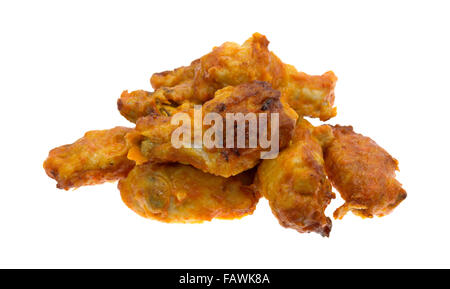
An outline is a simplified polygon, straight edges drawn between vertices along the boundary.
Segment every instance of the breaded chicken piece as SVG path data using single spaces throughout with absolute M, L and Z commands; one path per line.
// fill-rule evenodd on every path
M 230 178 L 224 178 L 204 173 L 190 166 L 178 164 L 156 164 L 148 163 L 143 165 L 138 165 L 128 174 L 127 178 L 120 180 L 118 186 L 124 203 L 135 212 L 143 217 L 170 223 L 197 223 L 210 220 L 214 218 L 227 219 L 239 218 L 253 213 L 260 196 L 252 190 L 251 185 L 253 178 L 252 170 Z
M 243 148 L 236 148 L 236 142 L 237 132 L 234 133 L 234 148 L 227 148 L 225 138 L 223 141 L 223 148 L 206 148 L 204 142 L 199 148 L 185 147 L 176 148 L 171 142 L 172 133 L 181 125 L 171 123 L 171 117 L 151 115 L 138 120 L 135 131 L 127 135 L 126 139 L 131 147 L 127 157 L 141 164 L 148 161 L 157 162 L 177 162 L 191 165 L 205 172 L 224 177 L 230 177 L 252 168 L 258 164 L 263 151 L 270 151 L 270 148 L 261 148 L 259 141 L 257 147 L 251 148 L 247 145 Z M 268 114 L 268 136 L 271 136 L 271 113 L 278 113 L 279 125 L 278 129 L 279 137 L 278 145 L 280 149 L 284 148 L 290 141 L 294 128 L 297 116 L 294 111 L 280 101 L 280 92 L 272 89 L 267 82 L 257 82 L 247 83 L 233 87 L 227 87 L 216 92 L 216 97 L 203 105 L 202 110 L 203 116 L 213 112 L 223 117 L 223 137 L 226 137 L 227 131 L 225 122 L 227 113 L 243 113 Z M 187 111 L 192 123 L 194 111 L 192 109 Z M 245 138 L 245 143 L 248 144 L 249 138 L 248 133 Z M 203 135 L 209 126 L 203 126 Z M 194 140 L 194 132 L 190 137 Z M 248 121 L 246 130 L 248 132 Z
M 50 151 L 48 157 L 43 165 L 47 175 L 57 181 L 57 188 L 68 190 L 70 188 L 76 188 L 82 186 L 99 184 L 108 181 L 113 181 L 125 177 L 130 170 L 134 167 L 135 163 L 127 158 L 128 146 L 123 137 L 133 129 L 122 127 L 116 127 L 112 129 L 89 131 L 83 137 L 72 144 L 58 147 Z
M 336 110 L 333 106 L 334 100 L 334 90 L 337 78 L 331 71 L 319 76 L 312 76 L 302 72 L 298 72 L 295 67 L 284 63 L 273 53 L 268 50 L 269 42 L 264 35 L 256 33 L 241 46 L 232 42 L 227 42 L 220 46 L 214 48 L 212 52 L 192 62 L 190 66 L 182 67 L 174 70 L 154 74 L 151 78 L 151 84 L 155 90 L 164 88 L 169 89 L 166 94 L 167 98 L 177 103 L 188 101 L 198 103 L 202 103 L 214 97 L 215 91 L 226 86 L 233 86 L 255 80 L 270 82 L 273 88 L 281 91 L 286 102 L 301 116 L 317 117 L 322 120 L 326 120 L 336 115 Z
M 264 160 L 258 168 L 255 184 L 258 192 L 262 194 L 268 200 L 273 213 L 283 227 L 294 229 L 301 233 L 310 232 L 315 232 L 328 237 L 332 226 L 331 220 L 324 213 L 327 206 L 335 196 L 332 192 L 332 187 L 326 176 L 321 145 L 330 141 L 333 136 L 331 130 L 328 126 L 314 128 L 304 119 L 298 122 L 290 146 L 283 150 L 276 159 Z
M 164 88 L 156 91 L 157 92 L 150 92 L 142 90 L 133 91 L 133 92 L 124 91 L 121 95 L 117 102 L 117 106 L 120 113 L 128 120 L 134 123 L 141 117 L 149 115 L 161 115 L 170 116 L 182 108 L 191 105 L 187 102 L 183 105 L 179 105 L 176 103 L 167 99 L 164 95 L 164 91 L 169 90 Z
M 345 201 L 344 205 L 337 209 L 334 213 L 335 219 L 342 219 L 345 214 L 350 211 L 359 216 L 363 217 L 383 216 L 388 214 L 401 202 L 406 198 L 407 194 L 400 184 L 395 178 L 395 171 L 398 170 L 398 161 L 371 139 L 360 134 L 355 133 L 351 126 L 337 126 L 332 127 L 335 139 L 324 149 L 324 154 L 327 173 L 334 187 L 338 190 Z

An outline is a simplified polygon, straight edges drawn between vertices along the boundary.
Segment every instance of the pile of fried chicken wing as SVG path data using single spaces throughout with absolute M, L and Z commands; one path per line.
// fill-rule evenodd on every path
M 314 127 L 304 117 L 316 118 L 325 121 L 336 115 L 334 90 L 337 78 L 332 71 L 316 76 L 297 71 L 294 66 L 283 63 L 268 47 L 269 42 L 264 35 L 256 33 L 242 45 L 228 41 L 185 67 L 153 74 L 150 81 L 154 91 L 124 91 L 117 102 L 118 110 L 126 119 L 135 124 L 134 128 L 116 127 L 111 129 L 90 131 L 74 143 L 52 149 L 44 163 L 46 174 L 57 181 L 57 188 L 65 190 L 117 180 L 122 199 L 127 206 L 142 217 L 170 223 L 198 223 L 216 218 L 225 219 L 239 218 L 253 213 L 261 195 L 268 200 L 273 213 L 283 227 L 295 229 L 299 232 L 315 232 L 328 237 L 332 227 L 331 219 L 325 215 L 325 209 L 334 197 L 333 186 L 346 202 L 334 212 L 334 219 L 341 219 L 349 211 L 364 218 L 387 215 L 406 198 L 406 192 L 395 178 L 399 162 L 370 138 L 354 132 L 352 127 L 326 124 Z M 224 116 L 228 113 L 279 113 L 279 155 L 272 159 L 261 159 L 262 146 L 242 148 L 173 147 L 170 134 L 178 127 L 171 123 L 173 115 L 179 112 L 194 115 L 194 105 L 201 105 L 203 114 L 211 112 Z

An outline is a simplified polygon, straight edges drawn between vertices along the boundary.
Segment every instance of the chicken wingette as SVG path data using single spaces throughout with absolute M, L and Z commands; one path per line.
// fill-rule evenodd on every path
M 99 184 L 108 181 L 114 181 L 126 176 L 129 171 L 134 167 L 135 162 L 127 158 L 127 154 L 129 148 L 124 138 L 124 136 L 133 129 L 122 127 L 117 127 L 107 130 L 101 130 L 89 131 L 81 138 L 74 143 L 57 147 L 50 151 L 48 157 L 44 163 L 44 168 L 48 176 L 56 180 L 58 188 L 63 189 L 76 188 L 82 186 Z
M 383 216 L 388 214 L 401 202 L 406 198 L 407 194 L 400 184 L 395 178 L 395 171 L 398 170 L 398 161 L 371 139 L 360 134 L 355 133 L 351 126 L 337 126 L 332 127 L 334 138 L 332 142 L 325 146 L 324 153 L 325 163 L 327 174 L 333 185 L 340 193 L 345 203 L 334 212 L 334 218 L 341 219 L 349 210 L 359 216 L 364 217 Z
M 188 165 L 176 164 L 156 164 L 148 163 L 143 165 L 138 165 L 128 174 L 127 178 L 120 180 L 118 186 L 124 203 L 136 213 L 144 217 L 170 223 L 197 223 L 210 220 L 214 218 L 227 219 L 239 218 L 253 213 L 260 196 L 251 187 L 253 179 L 253 170 L 229 178 L 225 178 L 205 173 Z

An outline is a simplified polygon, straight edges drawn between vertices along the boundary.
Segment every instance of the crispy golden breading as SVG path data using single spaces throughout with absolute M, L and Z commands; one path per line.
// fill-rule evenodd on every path
M 398 162 L 382 148 L 369 138 L 354 132 L 352 126 L 338 126 L 333 127 L 334 139 L 324 150 L 325 162 L 328 175 L 333 185 L 340 193 L 346 203 L 334 212 L 334 218 L 341 219 L 349 211 L 362 217 L 384 216 L 388 214 L 402 201 L 406 198 L 407 194 L 400 184 L 395 178 L 395 171 L 398 170 Z
M 253 213 L 260 196 L 251 189 L 253 174 L 251 170 L 230 178 L 225 178 L 204 173 L 190 166 L 178 164 L 156 164 L 148 163 L 143 165 L 138 165 L 128 174 L 127 178 L 120 180 L 118 185 L 122 198 L 126 205 L 138 214 L 144 217 L 170 223 L 196 223 L 210 220 L 214 218 L 228 219 L 239 218 Z
M 183 107 L 191 105 L 188 102 L 181 106 L 167 99 L 164 95 L 164 91 L 169 89 L 161 89 L 154 92 L 148 92 L 143 90 L 139 90 L 128 93 L 128 91 L 123 92 L 117 102 L 118 111 L 128 120 L 134 123 L 141 117 L 149 115 L 161 115 L 170 116 Z
M 152 86 L 157 90 L 164 88 L 171 90 L 165 96 L 178 104 L 186 100 L 197 103 L 202 103 L 214 97 L 215 91 L 226 86 L 233 86 L 255 80 L 270 82 L 273 88 L 281 91 L 286 102 L 301 116 L 318 117 L 322 120 L 326 120 L 336 115 L 336 110 L 333 106 L 334 100 L 334 89 L 337 79 L 334 73 L 330 71 L 320 76 L 312 76 L 302 72 L 298 72 L 293 66 L 284 63 L 273 53 L 268 50 L 269 41 L 262 34 L 256 33 L 241 46 L 232 42 L 227 42 L 220 46 L 214 48 L 212 52 L 191 63 L 191 65 L 173 70 L 154 74 L 151 79 Z
M 341 219 L 349 210 L 362 217 L 382 216 L 388 214 L 406 198 L 406 193 L 395 178 L 398 162 L 372 140 L 354 132 L 352 127 L 323 125 L 314 128 L 304 117 L 320 118 L 323 122 L 335 116 L 334 93 L 337 78 L 331 70 L 319 76 L 297 71 L 295 67 L 284 63 L 268 48 L 269 42 L 264 35 L 256 33 L 241 45 L 231 42 L 226 42 L 190 64 L 173 70 L 153 74 L 150 81 L 154 91 L 124 91 L 117 101 L 117 108 L 126 119 L 136 124 L 134 129 L 122 127 L 88 132 L 74 143 L 53 149 L 44 163 L 46 174 L 57 181 L 57 188 L 66 189 L 117 180 L 122 199 L 127 206 L 142 217 L 169 223 L 200 223 L 214 218 L 227 219 L 239 218 L 253 213 L 261 195 L 267 199 L 273 213 L 283 227 L 293 229 L 301 233 L 314 232 L 328 238 L 332 227 L 331 219 L 325 215 L 325 210 L 335 195 L 332 191 L 333 184 L 346 202 L 334 212 L 334 218 Z
M 315 129 L 322 139 L 332 139 L 331 129 L 326 126 L 314 128 L 305 120 L 299 120 L 290 146 L 281 152 L 277 159 L 263 160 L 258 169 L 255 183 L 258 191 L 268 200 L 273 213 L 278 219 L 282 226 L 294 229 L 301 233 L 308 232 L 315 232 L 328 237 L 332 226 L 330 218 L 326 217 L 324 211 L 330 202 L 335 196 L 332 192 L 332 187 L 326 176 L 322 151 L 321 143 L 314 135 Z
M 205 172 L 225 177 L 232 176 L 254 167 L 259 163 L 261 151 L 270 151 L 270 149 L 264 149 L 258 144 L 256 148 L 235 148 L 207 148 L 203 145 L 199 148 L 185 147 L 175 148 L 171 142 L 172 133 L 179 125 L 171 123 L 171 117 L 151 115 L 138 120 L 135 131 L 127 135 L 127 140 L 131 146 L 128 158 L 140 164 L 150 161 L 157 162 L 177 162 L 191 165 Z M 216 92 L 216 97 L 204 104 L 202 109 L 203 115 L 214 112 L 222 116 L 225 121 L 227 113 L 278 113 L 279 117 L 279 148 L 283 148 L 288 144 L 293 132 L 297 116 L 294 111 L 280 101 L 280 92 L 272 89 L 268 83 L 255 81 L 251 83 L 247 83 L 233 87 L 227 87 Z M 223 136 L 226 137 L 226 124 L 223 124 Z M 268 120 L 269 137 L 271 123 L 269 115 Z M 193 121 L 193 109 L 188 111 Z M 246 134 L 246 145 L 250 136 Z M 203 126 L 203 133 L 209 127 Z M 235 139 L 238 133 L 234 133 Z M 190 137 L 194 138 L 193 132 Z M 227 142 L 223 141 L 224 147 Z
M 198 70 L 200 66 L 200 59 L 195 59 L 197 60 L 192 61 L 190 66 L 183 66 L 175 69 L 171 71 L 166 71 L 158 73 L 154 73 L 151 78 L 151 82 L 153 89 L 157 89 L 161 87 L 174 87 L 179 84 L 189 82 L 189 80 L 193 80 L 195 76 L 196 70 Z M 202 103 L 207 100 L 201 100 Z
M 99 184 L 108 181 L 113 181 L 125 177 L 130 170 L 134 167 L 135 163 L 127 158 L 128 147 L 125 141 L 124 136 L 133 129 L 122 127 L 117 127 L 107 130 L 88 131 L 83 137 L 72 144 L 58 147 L 50 151 L 49 155 L 44 164 L 44 168 L 48 176 L 56 180 L 58 188 L 63 189 L 76 188 L 81 186 Z

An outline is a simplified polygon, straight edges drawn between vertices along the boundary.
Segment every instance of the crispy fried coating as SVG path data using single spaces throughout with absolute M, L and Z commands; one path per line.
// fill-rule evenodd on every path
M 205 173 L 190 166 L 178 164 L 158 164 L 148 163 L 143 165 L 138 165 L 128 174 L 127 178 L 120 180 L 118 186 L 124 203 L 131 209 L 143 217 L 170 223 L 197 223 L 210 220 L 214 218 L 227 219 L 239 218 L 253 213 L 260 196 L 252 190 L 251 185 L 254 176 L 251 170 L 230 178 L 225 178 Z
M 273 213 L 283 227 L 294 229 L 301 233 L 310 232 L 315 232 L 328 237 L 332 226 L 331 219 L 325 216 L 324 211 L 330 202 L 335 196 L 332 192 L 332 187 L 326 176 L 321 145 L 321 141 L 328 142 L 332 137 L 331 129 L 325 125 L 314 129 L 306 120 L 299 120 L 290 146 L 280 153 L 277 159 L 264 160 L 258 168 L 255 182 L 257 189 L 269 202 Z M 321 140 L 317 139 L 316 136 L 320 136 Z
M 189 106 L 189 102 L 181 106 L 174 102 L 169 100 L 165 96 L 165 92 L 170 90 L 165 88 L 155 91 L 157 92 L 150 92 L 142 90 L 133 91 L 133 92 L 124 91 L 121 95 L 117 102 L 117 106 L 120 113 L 128 120 L 134 123 L 141 117 L 149 115 L 161 115 L 170 116 L 183 107 Z
M 183 66 L 175 69 L 171 71 L 166 71 L 158 73 L 153 74 L 151 78 L 151 82 L 153 89 L 157 89 L 161 87 L 173 87 L 181 83 L 185 83 L 190 81 L 188 80 L 193 80 L 196 72 L 199 68 L 200 63 L 200 59 L 195 59 L 197 60 L 192 61 L 191 65 L 187 66 Z
M 259 144 L 251 149 L 247 144 L 245 148 L 227 148 L 225 139 L 222 148 L 206 148 L 204 142 L 200 148 L 184 147 L 176 148 L 171 142 L 172 133 L 178 128 L 180 124 L 171 124 L 171 117 L 151 115 L 138 120 L 135 131 L 127 135 L 127 140 L 131 147 L 127 157 L 141 164 L 148 161 L 159 162 L 177 162 L 191 165 L 205 172 L 224 177 L 230 177 L 252 168 L 259 163 L 261 152 L 270 150 L 270 148 L 264 149 Z M 268 113 L 278 113 L 279 117 L 279 145 L 280 149 L 284 148 L 289 142 L 293 132 L 297 116 L 294 111 L 280 101 L 280 92 L 271 88 L 268 83 L 255 81 L 255 82 L 242 84 L 235 87 L 227 87 L 216 92 L 215 98 L 205 103 L 202 108 L 203 115 L 211 113 L 220 114 L 225 122 L 227 113 Z M 268 120 L 268 135 L 270 136 L 271 119 L 269 115 Z M 223 123 L 223 138 L 227 135 L 226 124 Z M 188 112 L 192 121 L 194 112 L 191 108 Z M 249 137 L 246 133 L 244 142 L 248 144 Z M 203 135 L 209 127 L 203 126 Z M 190 136 L 194 139 L 194 133 Z M 233 136 L 237 138 L 237 132 Z
M 336 115 L 336 110 L 333 106 L 334 100 L 334 90 L 337 79 L 333 72 L 329 71 L 322 75 L 310 75 L 296 70 L 294 66 L 283 63 L 274 53 L 268 50 L 269 42 L 264 35 L 256 33 L 241 46 L 232 42 L 227 42 L 220 46 L 214 48 L 212 52 L 192 62 L 190 66 L 181 67 L 172 71 L 168 71 L 152 74 L 151 83 L 154 89 L 170 88 L 170 93 L 166 94 L 167 98 L 175 102 L 180 103 L 187 100 L 193 102 L 202 103 L 214 97 L 215 91 L 226 86 L 233 86 L 255 80 L 270 82 L 273 88 L 281 91 L 286 102 L 301 116 L 317 117 L 322 120 L 326 120 Z
M 135 163 L 127 158 L 128 146 L 124 138 L 125 135 L 133 129 L 122 127 L 116 127 L 108 130 L 97 130 L 87 132 L 83 137 L 72 144 L 60 146 L 50 151 L 48 157 L 43 165 L 47 175 L 57 181 L 57 188 L 68 190 L 70 188 L 75 188 L 86 185 L 93 185 L 102 183 L 108 181 L 113 181 L 125 177 L 130 170 L 134 167 Z
M 400 184 L 395 178 L 395 171 L 398 170 L 398 161 L 371 139 L 360 134 L 354 133 L 352 126 L 340 126 L 338 125 L 333 127 L 334 139 L 328 146 L 325 146 L 324 154 L 327 173 L 334 187 L 338 190 L 345 201 L 344 205 L 337 209 L 334 213 L 335 219 L 342 219 L 345 214 L 350 211 L 359 216 L 364 217 L 383 216 L 388 214 L 401 202 L 406 198 L 407 194 Z

